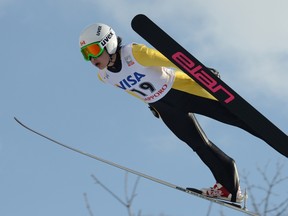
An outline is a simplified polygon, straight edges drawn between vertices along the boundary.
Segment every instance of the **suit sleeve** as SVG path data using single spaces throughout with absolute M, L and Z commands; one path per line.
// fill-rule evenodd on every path
M 133 44 L 132 53 L 137 62 L 143 66 L 149 67 L 156 66 L 160 66 L 165 67 L 174 68 L 178 69 L 178 67 L 176 66 L 163 55 L 158 51 L 156 49 L 148 48 L 147 46 L 140 44 Z

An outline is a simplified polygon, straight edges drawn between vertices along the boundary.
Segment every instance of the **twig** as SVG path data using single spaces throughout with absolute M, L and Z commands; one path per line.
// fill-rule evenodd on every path
M 109 193 L 117 200 L 123 205 L 126 207 L 128 207 L 126 203 L 125 202 L 120 199 L 122 198 L 120 198 L 108 188 L 103 184 L 102 183 L 101 181 L 97 179 L 95 175 L 91 175 L 91 176 L 95 181 L 95 182 L 101 186 L 103 188 Z
M 140 176 L 138 176 L 136 181 L 134 184 L 134 186 L 130 198 L 128 195 L 128 172 L 126 172 L 125 177 L 125 189 L 126 203 L 113 192 L 100 181 L 95 175 L 91 175 L 95 182 L 96 183 L 100 185 L 103 188 L 118 201 L 124 206 L 127 208 L 128 214 L 129 216 L 133 216 L 133 213 L 131 208 L 132 204 L 133 201 L 136 196 L 136 191 L 140 178 Z M 141 216 L 141 211 L 140 212 L 139 210 L 138 215 Z
M 93 213 L 90 207 L 90 206 L 87 195 L 85 192 L 83 195 L 84 196 L 84 200 L 86 205 L 86 207 L 88 211 L 90 216 L 93 216 Z

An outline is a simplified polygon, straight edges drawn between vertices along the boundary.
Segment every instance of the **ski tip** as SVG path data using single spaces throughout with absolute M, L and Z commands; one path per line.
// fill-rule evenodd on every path
M 135 16 L 134 17 L 131 22 L 131 27 L 134 29 L 141 24 L 141 21 L 149 19 L 146 15 L 142 14 L 138 14 Z
M 144 14 L 137 14 L 137 16 L 136 14 L 132 20 L 132 22 L 136 20 L 142 19 L 145 18 L 143 19 L 148 19 L 148 17 Z
M 14 119 L 17 123 L 25 128 L 29 129 L 30 131 L 30 128 L 29 128 L 16 117 L 14 117 Z
M 19 124 L 23 126 L 24 126 L 22 122 L 16 117 L 14 117 L 14 120 Z

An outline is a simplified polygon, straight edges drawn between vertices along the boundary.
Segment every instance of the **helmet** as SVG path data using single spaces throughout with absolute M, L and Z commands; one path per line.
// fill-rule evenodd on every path
M 110 54 L 114 54 L 116 52 L 118 44 L 117 37 L 113 29 L 107 25 L 100 23 L 95 23 L 85 28 L 80 35 L 79 41 L 80 45 L 80 48 L 87 45 L 92 44 L 90 43 L 100 42 L 102 47 L 104 48 L 105 47 L 107 52 Z

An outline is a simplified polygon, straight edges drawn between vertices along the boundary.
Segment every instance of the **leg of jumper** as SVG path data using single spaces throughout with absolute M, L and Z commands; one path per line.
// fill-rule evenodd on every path
M 206 142 L 201 133 L 197 128 L 194 121 L 189 115 L 189 114 L 177 109 L 170 106 L 163 102 L 159 101 L 158 102 L 151 104 L 160 114 L 161 118 L 170 130 L 180 139 L 189 145 L 198 155 L 204 163 L 208 166 L 216 180 L 218 182 L 224 186 L 233 196 L 233 199 L 237 191 L 239 186 L 239 180 L 237 171 L 234 160 L 229 157 L 222 151 L 218 148 L 210 141 Z
M 234 182 L 230 182 L 233 184 L 231 185 L 230 186 L 228 181 L 226 186 L 224 183 L 223 184 L 227 190 L 231 192 L 232 196 L 232 197 L 231 201 L 236 202 L 238 187 L 239 189 L 239 176 L 237 170 L 236 165 L 234 160 L 228 156 L 223 152 L 215 145 L 209 140 L 199 123 L 196 118 L 194 114 L 191 113 L 189 116 L 191 118 L 195 125 L 197 130 L 199 133 L 202 139 L 206 144 L 210 146 L 211 149 L 214 149 L 214 152 L 218 152 L 217 155 L 219 155 L 224 158 L 227 162 L 227 165 L 232 166 L 234 165 L 234 168 L 232 167 L 224 168 L 223 166 L 224 173 L 226 169 L 229 170 L 233 171 L 234 170 L 234 175 L 233 173 L 234 178 Z M 221 180 L 219 179 L 218 182 L 222 184 L 222 183 L 220 182 L 225 182 L 225 179 Z M 201 151 L 199 151 L 198 155 L 199 155 L 201 159 Z M 205 157 L 206 157 L 205 152 L 203 152 L 204 156 Z M 219 175 L 220 178 L 224 175 Z

